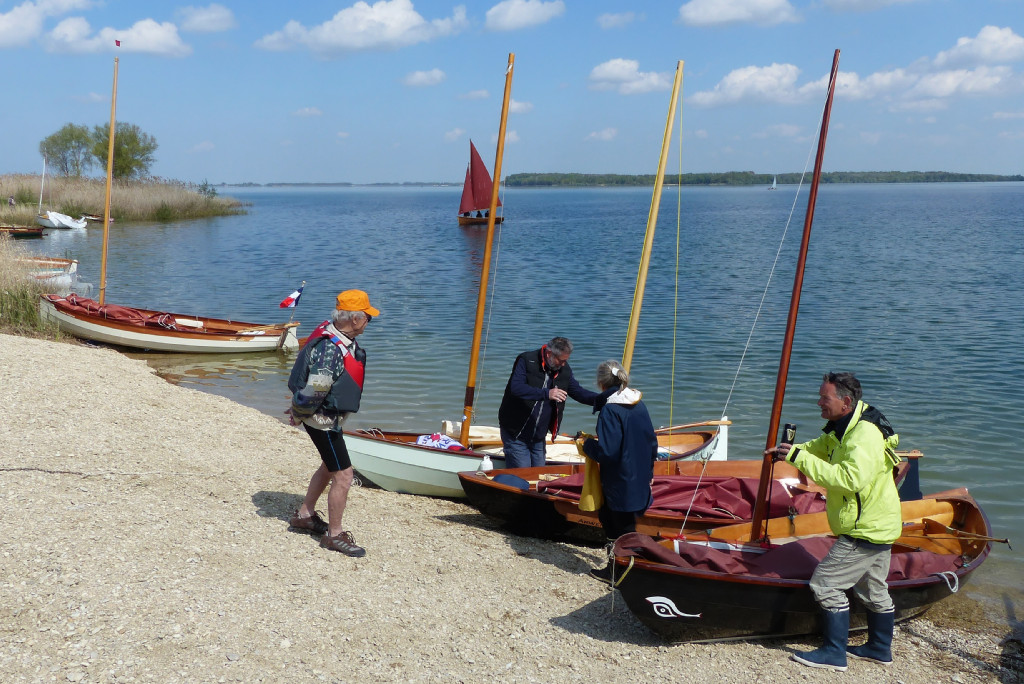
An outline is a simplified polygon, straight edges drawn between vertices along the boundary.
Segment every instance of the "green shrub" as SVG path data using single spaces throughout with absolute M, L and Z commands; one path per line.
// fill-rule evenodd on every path
M 175 219 L 175 211 L 167 202 L 161 202 L 156 208 L 153 213 L 154 220 L 161 221 L 171 221 Z

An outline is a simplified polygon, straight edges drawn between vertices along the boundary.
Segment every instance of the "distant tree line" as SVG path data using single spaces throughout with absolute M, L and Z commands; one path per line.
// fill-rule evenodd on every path
M 1024 175 L 971 174 L 934 171 L 920 172 L 879 171 L 875 172 L 822 172 L 821 183 L 900 183 L 1024 181 Z M 507 186 L 520 187 L 581 187 L 654 186 L 655 174 L 628 175 L 622 174 L 537 173 L 520 173 L 508 176 L 505 181 Z M 802 175 L 798 173 L 760 174 L 749 171 L 734 171 L 722 173 L 706 173 L 666 174 L 664 182 L 669 185 L 722 186 L 769 185 L 775 177 L 780 184 L 798 184 Z M 803 179 L 808 183 L 811 175 L 809 171 Z
M 94 167 L 106 170 L 109 146 L 109 125 L 96 125 L 91 130 L 86 126 L 69 123 L 40 142 L 39 149 L 53 173 L 70 177 L 80 177 Z M 148 176 L 158 145 L 154 137 L 142 131 L 137 125 L 125 122 L 117 122 L 115 130 L 114 153 L 112 174 L 114 178 L 140 179 Z

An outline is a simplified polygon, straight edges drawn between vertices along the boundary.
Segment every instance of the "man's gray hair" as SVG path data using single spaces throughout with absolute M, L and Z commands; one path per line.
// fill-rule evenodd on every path
M 573 350 L 573 345 L 567 338 L 561 337 L 554 337 L 546 345 L 551 352 L 558 356 L 571 354 Z
M 336 309 L 331 313 L 331 320 L 335 327 L 340 329 L 348 323 L 358 324 L 362 322 L 363 318 L 367 316 L 363 311 L 352 311 Z

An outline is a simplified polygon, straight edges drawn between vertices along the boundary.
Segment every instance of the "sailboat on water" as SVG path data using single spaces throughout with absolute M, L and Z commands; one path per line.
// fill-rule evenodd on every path
M 115 56 L 111 109 L 104 214 L 104 233 L 101 262 L 99 300 L 95 301 L 72 292 L 65 295 L 53 293 L 41 295 L 39 306 L 40 319 L 55 323 L 63 331 L 80 338 L 127 347 L 160 351 L 202 353 L 272 351 L 278 349 L 296 349 L 298 345 L 296 330 L 298 322 L 266 325 L 105 304 L 106 268 L 109 236 L 110 200 L 113 166 L 118 60 Z
M 470 161 L 467 168 L 463 191 L 460 203 L 458 221 L 460 225 L 482 225 L 488 223 L 489 216 L 494 210 L 491 203 L 493 185 L 491 177 L 485 164 L 476 149 L 471 139 L 470 142 Z M 503 216 L 495 216 L 495 223 L 502 223 Z M 496 203 L 495 207 L 501 207 L 500 197 Z M 500 170 L 496 168 L 496 174 Z
M 776 190 L 777 188 L 777 176 L 773 174 L 773 180 L 769 188 L 767 189 L 772 190 Z
M 774 467 L 770 456 L 762 457 L 761 478 L 751 522 L 724 526 L 701 533 L 689 532 L 657 541 L 642 534 L 625 534 L 615 542 L 612 581 L 637 619 L 669 641 L 712 641 L 811 634 L 817 630 L 819 609 L 808 584 L 815 567 L 834 542 L 825 512 L 771 517 L 766 507 Z M 898 621 L 916 616 L 938 601 L 957 591 L 990 552 L 993 539 L 986 515 L 964 488 L 902 502 L 903 535 L 894 543 L 888 583 Z M 767 438 L 768 447 L 776 443 L 809 240 L 839 61 L 839 50 L 835 51 L 793 291 Z M 851 604 L 851 628 L 863 627 L 866 619 L 863 605 Z

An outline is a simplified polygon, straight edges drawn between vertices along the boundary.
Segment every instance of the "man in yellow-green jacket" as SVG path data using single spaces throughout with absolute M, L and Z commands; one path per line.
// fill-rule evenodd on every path
M 792 659 L 807 666 L 840 670 L 846 670 L 847 654 L 887 665 L 892 663 L 891 646 L 894 629 L 894 608 L 887 586 L 892 543 L 901 536 L 902 522 L 899 496 L 891 470 L 900 461 L 894 451 L 899 439 L 881 412 L 862 401 L 861 383 L 850 373 L 827 373 L 819 388 L 821 416 L 827 420 L 822 435 L 808 442 L 792 445 L 784 443 L 765 452 L 775 460 L 786 460 L 827 490 L 826 510 L 830 528 L 839 539 L 817 567 L 810 581 L 810 588 L 823 612 L 824 644 L 820 649 L 793 654 Z M 847 648 L 849 625 L 849 588 L 868 609 L 868 642 L 863 646 Z

